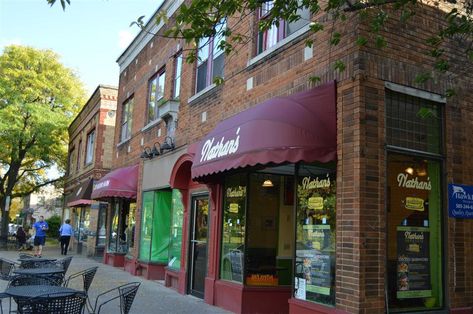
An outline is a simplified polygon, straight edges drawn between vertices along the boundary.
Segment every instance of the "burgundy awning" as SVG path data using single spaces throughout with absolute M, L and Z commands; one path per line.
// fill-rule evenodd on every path
M 91 199 L 92 186 L 93 180 L 91 179 L 87 179 L 87 180 L 78 185 L 66 198 L 66 205 L 69 207 L 82 206 L 92 204 L 93 201 Z
M 93 186 L 91 198 L 96 199 L 114 197 L 123 198 L 136 199 L 138 182 L 138 165 L 128 167 L 120 168 L 114 170 L 110 172 L 101 179 L 95 182 Z
M 235 115 L 221 122 L 198 144 L 191 171 L 193 179 L 232 169 L 261 164 L 289 162 L 294 163 L 301 161 L 311 162 L 315 161 L 326 162 L 336 160 L 336 83 L 332 82 L 310 90 L 285 97 L 276 97 Z

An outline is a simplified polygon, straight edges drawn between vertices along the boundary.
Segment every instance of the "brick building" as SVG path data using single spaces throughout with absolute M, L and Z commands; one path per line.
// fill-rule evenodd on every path
M 299 23 L 283 23 L 265 32 L 257 32 L 258 14 L 246 16 L 237 30 L 255 39 L 239 47 L 236 55 L 225 57 L 213 40 L 199 51 L 200 61 L 195 64 L 182 63 L 188 48 L 183 43 L 150 34 L 163 32 L 167 25 L 154 25 L 153 18 L 119 58 L 120 76 L 113 160 L 114 175 L 131 188 L 121 195 L 110 177 L 97 182 L 96 197 L 109 198 L 108 247 L 105 261 L 147 278 L 165 279 L 166 285 L 237 313 L 368 313 L 431 311 L 437 313 L 470 313 L 473 309 L 473 276 L 467 267 L 473 260 L 472 220 L 449 216 L 447 202 L 455 196 L 447 190 L 454 188 L 468 199 L 473 178 L 469 132 L 472 122 L 471 72 L 463 71 L 463 66 L 469 62 L 460 52 L 461 42 L 449 41 L 445 47 L 452 66 L 447 74 L 421 84 L 414 84 L 416 74 L 431 70 L 434 59 L 425 54 L 425 41 L 441 24 L 443 12 L 425 5 L 408 24 L 391 22 L 383 32 L 388 46 L 381 50 L 369 45 L 360 48 L 354 43 L 359 35 L 369 36 L 369 25 L 355 16 L 342 24 L 329 24 L 323 32 L 315 35 L 310 32 L 308 20 L 328 20 L 328 16 L 309 17 Z M 165 1 L 158 10 L 165 10 L 173 23 L 172 16 L 182 2 Z M 342 32 L 342 42 L 334 48 L 327 43 L 333 30 Z M 333 66 L 340 59 L 347 68 L 339 73 Z M 212 84 L 213 76 L 226 77 L 223 85 Z M 458 94 L 448 99 L 443 96 L 454 86 Z M 307 38 L 313 40 L 313 47 L 305 47 Z M 321 80 L 313 84 L 314 75 Z
M 102 256 L 105 243 L 105 229 L 107 204 L 93 201 L 91 199 L 93 181 L 101 178 L 111 169 L 112 163 L 113 142 L 115 130 L 115 118 L 117 102 L 117 87 L 99 85 L 69 127 L 69 156 L 67 173 L 64 190 L 66 208 L 63 213 L 64 220 L 70 217 L 75 233 L 71 246 L 76 252 L 85 254 L 89 256 Z

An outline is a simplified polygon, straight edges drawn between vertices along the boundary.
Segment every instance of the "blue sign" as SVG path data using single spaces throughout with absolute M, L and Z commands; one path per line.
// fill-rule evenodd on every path
M 473 219 L 473 186 L 462 185 L 458 184 L 448 184 L 448 200 L 449 216 L 455 218 L 460 218 Z

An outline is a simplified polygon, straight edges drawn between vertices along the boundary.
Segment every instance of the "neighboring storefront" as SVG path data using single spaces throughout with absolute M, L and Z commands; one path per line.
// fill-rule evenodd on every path
M 153 158 L 146 158 L 143 163 L 143 172 L 141 188 L 142 192 L 141 200 L 142 204 L 140 230 L 136 233 L 139 237 L 138 257 L 126 258 L 125 268 L 132 273 L 138 272 L 147 279 L 164 279 L 166 270 L 172 271 L 180 268 L 182 232 L 182 224 L 183 208 L 181 194 L 178 190 L 169 188 L 169 180 L 172 166 L 185 151 L 185 147 L 177 150 L 172 149 L 167 151 L 161 150 L 159 155 Z
M 135 230 L 136 194 L 137 194 L 138 174 L 139 167 L 137 165 L 115 169 L 93 184 L 91 199 L 99 199 L 108 203 L 108 220 L 105 226 L 106 233 L 105 236 L 107 242 L 104 257 L 104 263 L 118 267 L 123 267 L 125 264 L 125 256 L 131 251 L 135 244 L 134 234 Z M 103 235 L 103 227 L 99 232 Z
M 334 82 L 297 94 L 271 99 L 221 122 L 200 142 L 190 147 L 187 154 L 175 164 L 170 184 L 182 192 L 184 204 L 183 256 L 187 256 L 186 267 L 182 267 L 177 290 L 204 298 L 207 303 L 214 304 L 238 313 L 253 312 L 289 312 L 288 300 L 293 296 L 303 300 L 331 305 L 335 304 L 336 148 L 336 86 Z

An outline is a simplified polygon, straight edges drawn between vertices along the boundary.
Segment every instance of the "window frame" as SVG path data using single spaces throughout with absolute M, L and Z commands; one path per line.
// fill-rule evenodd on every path
M 127 99 L 122 105 L 121 119 L 120 132 L 120 142 L 122 142 L 126 141 L 130 139 L 132 135 L 132 124 L 134 99 L 134 95 L 133 95 Z M 126 127 L 125 131 L 124 133 L 124 129 L 125 125 Z M 125 117 L 127 117 L 126 119 L 125 121 Z
M 82 144 L 82 140 L 80 140 L 78 146 L 77 154 L 76 167 L 76 169 L 77 173 L 80 169 L 80 163 L 81 165 L 80 161 Z
M 288 37 L 304 27 L 305 26 L 310 23 L 311 14 L 309 8 L 304 8 L 303 13 L 306 9 L 308 11 L 309 19 L 304 25 L 296 30 L 289 35 L 288 28 L 291 24 L 282 19 L 279 20 L 279 26 L 271 25 L 271 27 L 264 31 L 258 30 L 257 41 L 256 54 L 258 55 L 266 51 L 284 39 Z M 270 15 L 270 11 L 273 7 L 272 2 L 267 2 L 262 5 L 266 8 L 260 7 L 257 11 L 257 23 L 263 20 L 268 19 Z M 268 38 L 270 38 L 270 32 L 276 32 L 275 41 L 268 45 Z M 297 22 L 305 18 L 301 14 L 301 18 Z M 267 11 L 264 14 L 263 11 Z
M 199 40 L 197 47 L 197 55 L 195 83 L 195 94 L 196 94 L 204 90 L 208 87 L 212 85 L 215 77 L 219 76 L 214 74 L 215 65 L 217 59 L 221 56 L 224 58 L 224 51 L 218 49 L 215 45 L 215 36 L 210 37 L 206 37 Z M 203 85 L 199 89 L 199 68 L 204 64 L 206 64 L 205 75 L 205 81 Z M 203 49 L 208 49 L 208 54 L 206 55 L 206 59 L 202 60 L 200 58 L 200 52 L 205 50 Z M 224 60 L 223 60 L 221 77 L 224 78 Z M 226 26 L 226 22 L 219 25 L 220 29 L 225 28 Z M 203 40 L 207 41 L 204 45 L 200 46 L 200 44 Z M 221 38 L 224 40 L 224 37 Z
M 148 81 L 148 89 L 146 119 L 146 125 L 158 120 L 159 120 L 159 105 L 163 98 L 164 100 L 164 94 L 166 77 L 166 73 L 165 66 L 164 66 L 156 72 Z M 151 100 L 154 95 L 154 109 L 153 113 L 154 117 L 150 117 L 150 106 L 152 102 Z M 163 78 L 162 94 L 158 94 L 159 89 L 160 85 L 161 78 Z M 153 82 L 157 83 L 156 84 L 156 89 L 153 96 L 152 86 Z M 157 95 L 161 95 L 158 99 Z
M 179 99 L 181 90 L 180 85 L 181 85 L 182 69 L 183 57 L 183 53 L 181 49 L 174 57 L 174 72 L 173 83 L 172 98 L 175 99 Z
M 86 146 L 85 157 L 84 161 L 84 165 L 88 165 L 92 163 L 93 163 L 95 156 L 95 152 L 96 134 L 96 130 L 94 127 L 87 135 Z M 93 140 L 91 144 L 89 140 L 91 135 L 93 135 Z M 89 155 L 91 155 L 90 157 L 90 161 L 89 159 Z M 91 152 L 90 154 L 88 153 Z

